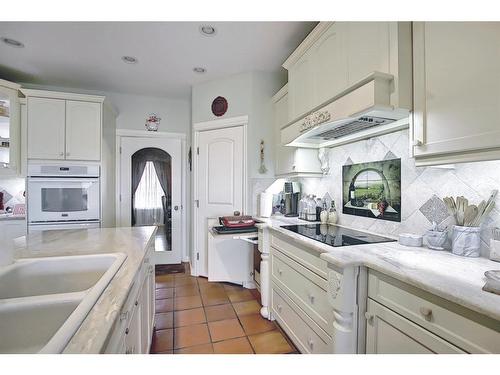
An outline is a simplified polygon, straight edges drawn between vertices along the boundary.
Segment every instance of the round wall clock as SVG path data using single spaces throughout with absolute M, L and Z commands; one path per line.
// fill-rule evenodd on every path
M 228 108 L 228 103 L 226 99 L 224 97 L 218 96 L 213 100 L 211 108 L 214 115 L 219 117 L 225 114 Z

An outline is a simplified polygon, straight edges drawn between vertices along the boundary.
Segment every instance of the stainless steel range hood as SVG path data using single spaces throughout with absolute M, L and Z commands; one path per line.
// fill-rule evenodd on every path
M 390 99 L 394 78 L 391 74 L 375 72 L 297 120 L 291 122 L 281 130 L 281 140 L 284 145 L 291 146 L 313 148 L 330 147 L 394 131 L 408 127 L 409 110 L 391 106 Z

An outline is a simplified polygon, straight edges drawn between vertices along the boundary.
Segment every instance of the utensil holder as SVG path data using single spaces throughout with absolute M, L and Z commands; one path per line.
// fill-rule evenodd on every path
M 480 257 L 480 245 L 481 241 L 480 236 L 480 227 L 475 227 L 453 226 L 452 245 L 452 253 L 456 255 L 467 257 Z
M 490 241 L 490 259 L 494 261 L 500 262 L 500 241 L 492 239 Z
M 430 230 L 424 234 L 424 239 L 428 248 L 434 250 L 444 250 L 444 245 L 446 244 L 447 238 L 448 233 L 445 231 L 442 232 Z

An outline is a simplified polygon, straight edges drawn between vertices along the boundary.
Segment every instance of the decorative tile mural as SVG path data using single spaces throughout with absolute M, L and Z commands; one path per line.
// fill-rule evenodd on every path
M 343 188 L 342 207 L 342 212 L 345 214 L 399 222 L 401 221 L 401 159 L 393 159 L 374 162 L 345 165 L 342 168 L 342 184 Z
M 440 199 L 446 196 L 465 196 L 472 204 L 477 204 L 483 199 L 488 200 L 492 189 L 500 189 L 500 160 L 483 162 L 456 164 L 452 166 L 434 167 L 416 167 L 413 159 L 409 157 L 409 143 L 408 130 L 400 131 L 346 145 L 330 149 L 330 173 L 322 178 L 301 178 L 303 193 L 323 196 L 326 192 L 335 200 L 337 207 L 343 203 L 343 182 L 342 173 L 344 165 L 375 162 L 382 160 L 399 158 L 401 162 L 401 221 L 376 220 L 372 218 L 345 214 L 339 209 L 339 224 L 384 235 L 385 234 L 397 235 L 404 232 L 422 234 L 431 227 L 433 220 L 443 227 L 451 227 L 452 221 Z M 481 256 L 488 256 L 489 250 L 490 228 L 494 226 L 500 227 L 500 193 L 496 199 L 496 206 L 482 226 L 481 239 Z

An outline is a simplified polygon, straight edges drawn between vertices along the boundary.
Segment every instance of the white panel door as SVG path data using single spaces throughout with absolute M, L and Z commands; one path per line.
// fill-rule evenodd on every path
M 27 106 L 28 116 L 28 159 L 65 159 L 65 100 L 29 97 Z
M 171 175 L 172 181 L 171 204 L 172 208 L 171 217 L 171 246 L 165 250 L 162 245 L 155 249 L 154 258 L 155 264 L 170 264 L 181 263 L 182 253 L 182 214 L 183 210 L 182 203 L 182 173 L 181 169 L 182 161 L 182 145 L 180 139 L 166 138 L 140 137 L 121 137 L 120 174 L 120 225 L 126 227 L 131 226 L 132 198 L 131 190 L 132 184 L 131 170 L 132 164 L 132 155 L 139 150 L 146 148 L 157 148 L 166 152 L 171 156 Z
M 69 99 L 66 103 L 66 160 L 92 160 L 99 161 L 101 152 L 101 104 L 97 103 L 80 101 L 71 101 Z
M 229 128 L 210 130 L 199 132 L 198 139 L 199 150 L 197 168 L 197 180 L 196 180 L 199 205 L 196 209 L 195 216 L 197 232 L 195 236 L 195 249 L 199 256 L 198 266 L 197 270 L 199 275 L 208 276 L 207 239 L 207 219 L 222 216 L 232 215 L 235 210 L 243 213 L 244 203 L 244 126 L 238 126 Z

